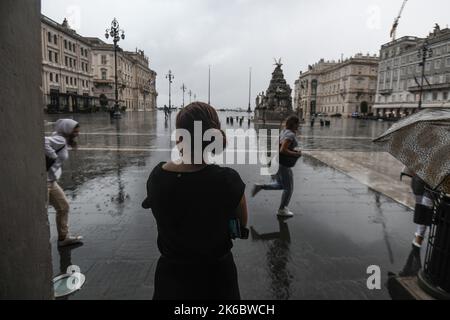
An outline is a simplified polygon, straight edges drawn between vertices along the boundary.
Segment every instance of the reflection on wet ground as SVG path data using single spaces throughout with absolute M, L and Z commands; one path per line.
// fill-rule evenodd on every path
M 389 293 L 385 285 L 388 271 L 400 272 L 408 256 L 412 232 L 414 227 L 410 210 L 307 154 L 295 168 L 295 189 L 291 206 L 296 216 L 286 221 L 278 220 L 275 213 L 282 192 L 265 192 L 251 200 L 249 192 L 253 183 L 266 181 L 266 177 L 259 175 L 260 165 L 234 165 L 246 184 L 252 233 L 249 241 L 236 241 L 233 251 L 238 269 L 241 293 L 243 299 L 389 299 Z M 50 221 L 52 229 L 53 259 L 55 276 L 69 263 L 78 265 L 86 278 L 86 285 L 70 299 L 151 299 L 153 293 L 154 273 L 159 255 L 156 244 L 157 229 L 151 212 L 141 209 L 140 205 L 145 196 L 145 186 L 149 173 L 155 165 L 170 158 L 170 135 L 174 127 L 175 113 L 167 124 L 162 112 L 149 113 L 128 113 L 119 123 L 110 121 L 108 114 L 76 115 L 75 119 L 81 123 L 80 149 L 71 153 L 71 157 L 65 167 L 61 183 L 68 195 L 71 205 L 70 224 L 73 232 L 81 233 L 85 238 L 85 245 L 70 251 L 59 252 L 55 245 L 54 211 L 50 208 Z M 302 142 L 307 150 L 318 151 L 378 152 L 377 147 L 371 144 L 372 139 L 386 130 L 390 124 L 349 119 L 333 119 L 331 128 L 302 128 Z M 366 284 L 367 277 L 366 270 L 371 265 L 379 265 L 383 273 L 383 289 L 378 291 L 368 291 Z M 51 122 L 57 120 L 58 116 L 47 116 L 47 132 L 51 131 Z M 220 113 L 223 124 L 227 116 L 247 116 L 247 114 Z M 249 127 L 244 120 L 243 130 Z

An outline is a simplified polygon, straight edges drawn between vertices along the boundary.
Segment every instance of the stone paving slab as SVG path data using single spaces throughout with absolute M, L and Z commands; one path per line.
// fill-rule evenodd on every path
M 415 207 L 415 202 L 410 185 L 410 179 L 405 177 L 403 181 L 398 180 L 401 172 L 405 166 L 386 152 L 359 152 L 337 151 L 315 151 L 305 151 L 305 153 L 348 175 L 361 183 L 406 206 L 411 209 Z

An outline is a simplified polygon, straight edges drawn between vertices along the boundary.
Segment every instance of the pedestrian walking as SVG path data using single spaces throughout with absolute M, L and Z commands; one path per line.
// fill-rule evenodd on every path
M 232 241 L 231 222 L 235 227 L 237 222 L 242 231 L 247 224 L 247 208 L 245 196 L 245 185 L 237 172 L 232 169 L 208 164 L 202 155 L 208 144 L 205 143 L 201 149 L 203 163 L 194 163 L 196 148 L 192 147 L 188 150 L 180 149 L 182 159 L 181 163 L 169 162 L 159 164 L 152 172 L 147 183 L 147 197 L 141 206 L 147 209 L 151 209 L 156 220 L 158 228 L 158 245 L 161 255 L 156 268 L 153 300 L 240 300 L 237 271 L 231 250 L 233 246 Z M 206 131 L 215 131 L 223 137 L 223 146 L 227 145 L 225 134 L 221 129 L 218 116 L 214 108 L 205 103 L 195 102 L 180 111 L 176 120 L 176 128 L 191 133 L 191 142 L 196 141 L 194 123 L 200 122 L 202 126 L 201 139 Z M 236 235 L 245 238 L 245 234 Z M 177 144 L 182 144 L 182 139 Z
M 168 120 L 169 112 L 167 105 L 164 105 L 164 108 L 165 120 Z
M 64 192 L 57 182 L 61 176 L 63 163 L 68 160 L 69 156 L 68 147 L 76 148 L 76 143 L 75 139 L 79 136 L 79 125 L 76 121 L 69 119 L 61 119 L 56 122 L 55 131 L 50 137 L 45 137 L 45 151 L 47 166 L 47 177 L 48 203 L 56 209 L 56 221 L 58 236 L 58 246 L 63 247 L 81 243 L 83 238 L 80 236 L 73 236 L 69 234 L 69 226 L 68 226 L 70 206 Z
M 280 137 L 280 142 L 279 169 L 277 174 L 272 178 L 273 182 L 269 184 L 255 184 L 252 191 L 252 197 L 254 197 L 262 190 L 283 190 L 280 206 L 278 212 L 278 216 L 283 217 L 291 217 L 294 215 L 288 207 L 292 196 L 294 185 L 292 168 L 303 153 L 298 149 L 299 143 L 296 136 L 299 128 L 300 122 L 299 118 L 296 116 L 291 116 L 286 121 L 286 129 L 281 132 Z

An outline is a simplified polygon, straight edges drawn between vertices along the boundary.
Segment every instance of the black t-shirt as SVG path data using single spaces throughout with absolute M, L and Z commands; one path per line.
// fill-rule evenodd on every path
M 245 185 L 237 172 L 233 169 L 210 165 L 200 171 L 191 173 L 179 173 L 166 171 L 162 168 L 165 163 L 160 163 L 152 172 L 147 183 L 147 198 L 143 204 L 143 208 L 151 208 L 158 225 L 158 246 L 161 253 L 165 257 L 183 261 L 210 260 L 218 259 L 229 253 L 232 246 L 228 228 L 230 219 L 234 218 L 234 213 L 242 198 L 245 190 Z

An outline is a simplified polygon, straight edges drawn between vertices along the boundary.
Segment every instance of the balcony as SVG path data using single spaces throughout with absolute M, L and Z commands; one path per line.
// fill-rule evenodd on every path
M 384 95 L 391 95 L 393 91 L 393 89 L 380 89 L 378 92 L 379 94 Z
M 425 91 L 436 90 L 443 90 L 450 89 L 450 83 L 443 83 L 439 84 L 434 84 L 430 85 L 424 84 L 423 90 Z M 408 87 L 408 91 L 412 93 L 417 93 L 421 91 L 420 86 L 415 85 L 417 86 L 412 86 Z

